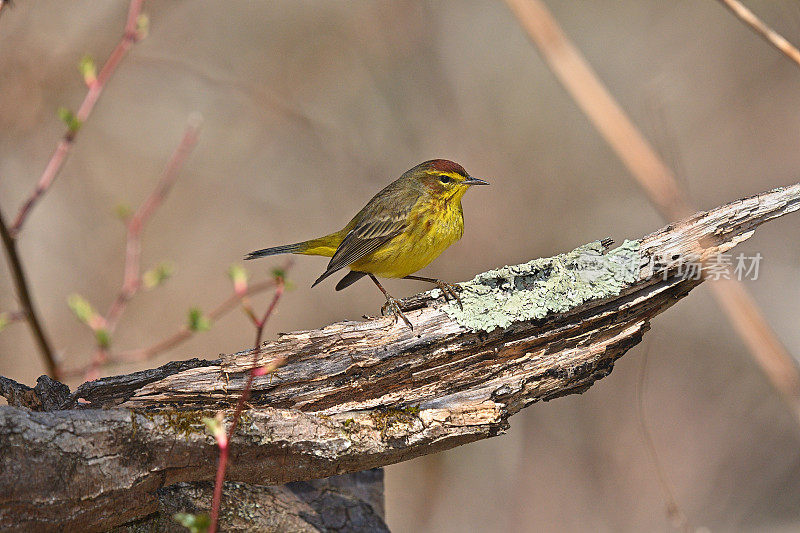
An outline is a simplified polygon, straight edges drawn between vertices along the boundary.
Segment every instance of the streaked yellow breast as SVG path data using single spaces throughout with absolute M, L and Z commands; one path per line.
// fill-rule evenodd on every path
M 460 198 L 460 194 L 458 198 L 442 199 L 433 198 L 421 200 L 409 214 L 409 229 L 396 237 L 374 252 L 349 266 L 353 270 L 372 273 L 380 277 L 399 278 L 412 274 L 428 265 L 447 248 L 462 237 L 464 224 Z

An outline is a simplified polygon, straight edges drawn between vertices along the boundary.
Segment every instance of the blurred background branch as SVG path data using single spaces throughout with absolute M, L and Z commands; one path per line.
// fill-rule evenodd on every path
M 128 303 L 139 290 L 143 282 L 140 262 L 142 233 L 146 224 L 165 199 L 177 178 L 189 154 L 197 143 L 202 120 L 199 115 L 192 115 L 183 136 L 167 164 L 155 188 L 126 223 L 127 231 L 123 280 L 119 292 L 104 316 L 92 311 L 89 316 L 82 316 L 78 312 L 78 317 L 92 329 L 98 342 L 97 349 L 84 378 L 87 381 L 99 377 L 99 368 L 109 360 L 108 352 L 111 345 L 111 338 Z M 153 282 L 154 286 L 160 284 L 170 274 L 163 272 Z
M 680 187 L 676 178 L 628 117 L 575 46 L 569 40 L 544 3 L 539 0 L 506 0 L 508 4 L 553 72 L 595 127 L 620 158 L 654 205 L 668 222 L 683 217 L 695 210 Z M 750 350 L 751 354 L 800 423 L 800 372 L 797 364 L 778 338 L 756 303 L 741 283 L 733 279 L 724 279 L 710 286 L 719 304 Z
M 67 129 L 48 163 L 33 192 L 22 205 L 10 229 L 11 233 L 15 236 L 20 232 L 25 221 L 31 210 L 44 193 L 48 190 L 59 173 L 74 143 L 77 134 L 92 112 L 108 81 L 133 44 L 145 36 L 147 32 L 147 19 L 140 14 L 145 0 L 131 0 L 123 35 L 98 74 L 91 58 L 84 58 L 80 64 L 80 69 L 88 90 L 76 114 L 64 108 L 60 111 L 62 120 L 66 123 Z
M 760 19 L 754 13 L 738 0 L 719 0 L 722 4 L 734 14 L 738 18 L 766 41 L 780 51 L 788 58 L 800 67 L 800 51 L 786 39 L 781 35 L 770 27 Z
M 123 37 L 111 54 L 98 75 L 91 59 L 84 59 L 80 66 L 88 91 L 76 115 L 62 108 L 60 112 L 62 119 L 66 124 L 67 129 L 40 178 L 34 191 L 23 203 L 12 225 L 8 228 L 0 213 L 0 229 L 2 233 L 3 243 L 13 275 L 15 288 L 41 354 L 52 378 L 58 379 L 61 374 L 51 343 L 46 334 L 41 318 L 35 309 L 34 305 L 15 242 L 30 212 L 40 198 L 50 187 L 61 169 L 81 126 L 89 117 L 107 82 L 130 47 L 145 34 L 146 30 L 140 13 L 144 0 L 131 0 Z M 4 7 L 4 2 L 0 2 L 0 9 Z

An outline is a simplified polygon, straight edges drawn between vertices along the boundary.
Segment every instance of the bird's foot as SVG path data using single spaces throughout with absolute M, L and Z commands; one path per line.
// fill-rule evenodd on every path
M 457 291 L 461 291 L 461 287 L 457 284 L 450 284 L 436 278 L 435 283 L 442 293 L 446 301 L 449 301 L 451 297 L 457 302 L 460 309 L 463 309 L 463 304 L 460 296 Z
M 398 317 L 402 319 L 409 328 L 413 331 L 413 326 L 407 317 L 406 317 L 401 308 L 401 301 L 395 298 L 387 295 L 386 303 L 381 307 L 381 315 L 386 316 L 388 311 L 394 315 L 394 322 L 397 322 Z

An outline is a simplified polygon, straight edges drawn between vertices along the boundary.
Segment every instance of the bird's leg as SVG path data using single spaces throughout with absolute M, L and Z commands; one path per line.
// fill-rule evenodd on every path
M 386 298 L 386 302 L 381 310 L 382 315 L 385 315 L 385 310 L 388 309 L 395 315 L 395 323 L 399 315 L 409 328 L 413 330 L 413 326 L 409 320 L 404 314 L 400 306 L 400 301 L 388 294 L 388 293 L 382 286 L 373 274 L 369 274 L 370 277 L 384 295 Z
M 408 279 L 427 282 L 435 284 L 442 292 L 445 299 L 449 301 L 451 295 L 456 300 L 460 308 L 463 309 L 462 301 L 457 292 L 461 288 L 456 284 L 449 284 L 439 279 L 410 275 L 403 277 L 403 279 Z

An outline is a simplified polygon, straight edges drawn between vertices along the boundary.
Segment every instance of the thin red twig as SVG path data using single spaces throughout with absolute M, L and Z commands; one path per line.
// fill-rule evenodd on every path
M 76 119 L 80 125 L 87 120 L 100 96 L 107 82 L 131 47 L 139 40 L 140 36 L 137 32 L 137 23 L 145 0 L 131 0 L 123 36 L 96 77 L 89 85 L 87 93 L 77 112 Z M 73 145 L 77 132 L 74 128 L 68 127 L 50 159 L 33 192 L 23 204 L 19 211 L 10 231 L 13 236 L 18 235 L 30 211 L 41 197 L 50 187 L 60 171 Z
M 181 141 L 170 158 L 156 187 L 141 205 L 127 224 L 127 235 L 125 265 L 122 285 L 120 290 L 105 316 L 96 325 L 105 330 L 108 335 L 114 332 L 120 318 L 130 300 L 141 287 L 141 268 L 140 264 L 142 231 L 155 211 L 163 202 L 178 176 L 189 154 L 197 143 L 201 121 L 199 116 L 192 116 L 189 121 Z M 100 367 L 108 361 L 109 355 L 107 347 L 99 346 L 86 373 L 86 380 L 95 379 Z
M 156 356 L 181 344 L 197 333 L 185 325 L 177 332 L 146 348 L 107 354 L 106 364 L 122 363 L 147 360 Z M 276 286 L 276 279 L 272 279 L 248 285 L 242 292 L 235 292 L 208 313 L 208 317 L 213 323 L 234 309 L 249 297 L 263 292 Z M 86 374 L 92 364 L 62 371 L 64 377 L 72 377 Z M 293 262 L 290 258 L 281 269 L 286 272 Z
M 192 337 L 196 332 L 187 327 L 184 328 L 147 348 L 122 352 L 113 355 L 109 362 L 124 361 L 139 361 L 148 359 L 173 348 Z M 250 285 L 243 294 L 234 293 L 207 314 L 211 321 L 216 321 L 232 310 L 249 296 L 257 294 L 276 286 L 276 280 L 268 280 Z
M 198 139 L 201 122 L 200 116 L 192 116 L 189 121 L 181 141 L 173 153 L 163 172 L 162 176 L 155 188 L 127 223 L 127 231 L 126 254 L 123 281 L 120 291 L 106 314 L 106 327 L 109 331 L 113 331 L 130 298 L 137 292 L 141 284 L 141 268 L 140 264 L 142 231 L 154 212 L 163 202 L 177 178 L 188 156 L 196 144 Z
M 215 485 L 210 516 L 209 533 L 216 533 L 222 493 L 229 452 L 229 445 L 237 426 L 242 412 L 251 392 L 254 378 L 258 375 L 262 375 L 273 371 L 286 362 L 283 360 L 271 362 L 267 367 L 257 367 L 264 327 L 273 313 L 284 291 L 285 285 L 282 277 L 277 277 L 275 293 L 269 306 L 260 320 L 253 319 L 256 329 L 256 338 L 253 353 L 253 366 L 250 371 L 243 391 L 237 403 L 231 424 L 224 438 L 217 437 L 220 454 L 215 481 Z

